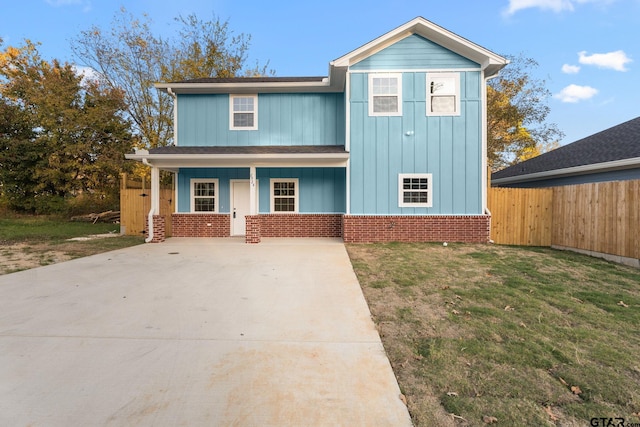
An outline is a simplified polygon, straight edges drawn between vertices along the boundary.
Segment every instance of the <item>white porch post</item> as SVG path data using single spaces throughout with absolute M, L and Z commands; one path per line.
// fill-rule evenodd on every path
M 159 167 L 153 166 L 151 170 L 151 212 L 155 215 L 160 215 L 160 180 Z
M 252 165 L 250 168 L 250 182 L 249 193 L 250 201 L 249 205 L 250 215 L 257 215 L 256 196 L 257 191 L 256 184 L 257 180 L 256 179 L 256 167 Z

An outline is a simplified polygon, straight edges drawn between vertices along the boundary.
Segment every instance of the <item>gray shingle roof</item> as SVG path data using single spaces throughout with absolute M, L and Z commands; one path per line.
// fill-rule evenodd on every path
M 306 145 L 302 146 L 168 146 L 149 149 L 149 154 L 165 154 L 169 155 L 192 154 L 316 154 L 339 153 L 346 153 L 344 145 Z
M 171 83 L 235 83 L 233 84 L 240 83 L 282 83 L 291 82 L 295 83 L 306 82 L 321 82 L 327 77 L 315 76 L 310 77 L 243 77 L 221 78 L 201 78 L 191 79 L 174 82 Z
M 640 117 L 633 119 L 549 152 L 499 171 L 492 174 L 492 179 L 498 179 L 563 169 L 631 158 L 640 157 Z

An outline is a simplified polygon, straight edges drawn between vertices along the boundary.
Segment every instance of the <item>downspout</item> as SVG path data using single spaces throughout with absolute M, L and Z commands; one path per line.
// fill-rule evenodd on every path
M 145 243 L 149 243 L 153 240 L 154 236 L 153 227 L 153 220 L 154 208 L 153 203 L 151 203 L 151 207 L 149 212 L 148 215 L 148 235 L 146 239 L 145 238 Z M 147 159 L 143 158 L 141 162 L 147 166 L 152 167 L 152 165 L 148 163 Z

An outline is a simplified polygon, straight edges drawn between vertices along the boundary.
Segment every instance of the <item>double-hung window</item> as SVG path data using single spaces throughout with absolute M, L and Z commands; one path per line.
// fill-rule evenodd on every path
M 399 73 L 376 73 L 369 75 L 368 99 L 370 116 L 402 116 L 402 75 Z
M 274 178 L 270 180 L 271 204 L 271 213 L 298 213 L 299 187 L 299 183 L 297 178 Z
M 433 191 L 432 174 L 399 174 L 399 207 L 432 207 L 432 199 Z
M 455 116 L 460 115 L 460 73 L 455 73 L 434 72 L 427 74 L 427 101 L 426 116 Z
M 230 95 L 229 99 L 230 117 L 230 130 L 258 130 L 258 95 Z
M 218 212 L 219 188 L 217 179 L 191 179 L 191 212 Z

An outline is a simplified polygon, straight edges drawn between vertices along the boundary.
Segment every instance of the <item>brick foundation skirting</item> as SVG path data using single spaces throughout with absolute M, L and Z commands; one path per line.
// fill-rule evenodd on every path
M 345 243 L 368 243 L 397 241 L 402 242 L 452 242 L 475 243 L 488 243 L 490 239 L 490 215 L 465 215 L 457 216 L 453 215 L 431 216 L 383 216 L 343 215 L 343 239 Z
M 172 222 L 172 237 L 230 237 L 230 214 L 212 214 L 174 213 L 171 218 Z
M 260 222 L 260 231 L 261 237 L 342 237 L 342 214 L 262 214 L 257 216 Z

